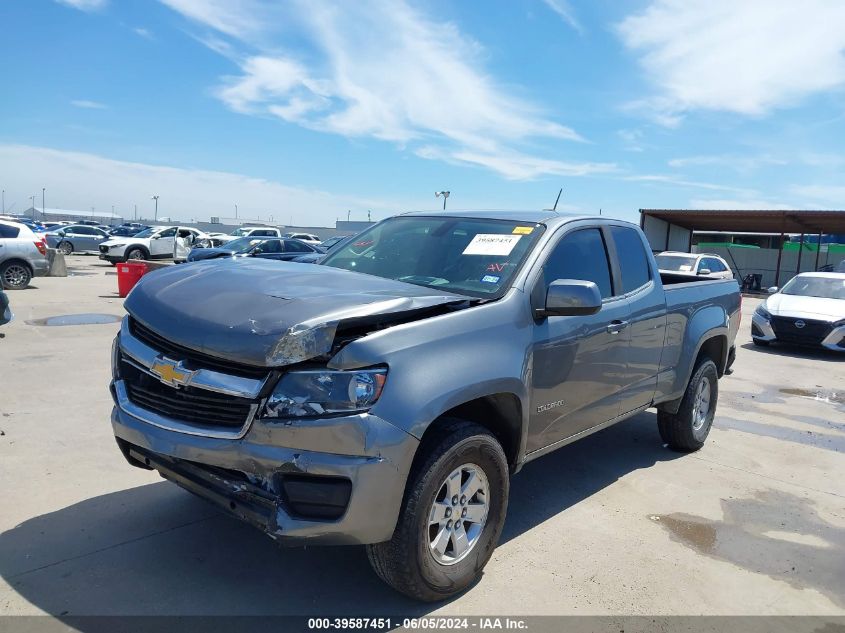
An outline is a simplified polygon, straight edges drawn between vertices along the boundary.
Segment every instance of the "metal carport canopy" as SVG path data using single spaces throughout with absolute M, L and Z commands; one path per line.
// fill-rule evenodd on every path
M 840 234 L 845 233 L 845 210 L 697 210 L 675 209 L 640 209 L 641 216 L 650 216 L 692 231 L 764 232 L 769 233 Z

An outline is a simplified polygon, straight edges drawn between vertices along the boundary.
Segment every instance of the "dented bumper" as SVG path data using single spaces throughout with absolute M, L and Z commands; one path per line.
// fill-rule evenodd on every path
M 369 414 L 327 419 L 265 422 L 257 418 L 242 439 L 226 439 L 190 435 L 152 425 L 115 406 L 111 418 L 114 432 L 123 453 L 133 465 L 156 469 L 166 478 L 260 528 L 283 544 L 363 544 L 381 542 L 391 538 L 400 509 L 406 481 L 418 440 L 384 420 Z M 333 518 L 325 508 L 337 508 L 339 517 Z

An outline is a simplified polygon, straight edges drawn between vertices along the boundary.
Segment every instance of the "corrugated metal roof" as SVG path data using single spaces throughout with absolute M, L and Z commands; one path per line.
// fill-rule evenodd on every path
M 821 233 L 832 234 L 845 233 L 845 210 L 717 210 L 669 209 L 640 209 L 641 214 L 653 217 L 687 229 L 699 231 L 758 232 L 782 233 Z

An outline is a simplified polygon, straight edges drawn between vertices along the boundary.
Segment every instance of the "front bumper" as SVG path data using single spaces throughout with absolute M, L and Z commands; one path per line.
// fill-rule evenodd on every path
M 845 352 L 845 324 L 834 328 L 819 341 L 814 340 L 802 343 L 800 339 L 796 340 L 794 338 L 784 342 L 801 345 L 802 344 L 815 347 L 821 346 L 832 351 Z M 779 340 L 773 327 L 770 321 L 755 312 L 752 317 L 752 327 L 751 334 L 754 339 L 767 342 L 775 342 Z
M 391 538 L 403 499 L 405 484 L 418 443 L 417 439 L 378 417 L 366 414 L 330 419 L 254 421 L 241 439 L 218 438 L 189 434 L 153 425 L 123 410 L 117 400 L 110 419 L 122 452 L 133 465 L 157 469 L 163 477 L 212 502 L 222 509 L 257 526 L 273 538 L 286 545 L 320 544 L 324 545 L 380 543 Z M 332 477 L 351 481 L 351 494 L 342 515 L 337 520 L 321 520 L 298 517 L 286 495 L 283 481 L 290 475 L 301 477 Z

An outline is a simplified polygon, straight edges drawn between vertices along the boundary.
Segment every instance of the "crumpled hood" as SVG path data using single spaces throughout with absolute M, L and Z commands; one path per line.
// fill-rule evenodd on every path
M 799 296 L 776 293 L 766 300 L 766 309 L 773 315 L 835 322 L 845 317 L 845 301 L 831 298 Z
M 277 366 L 291 364 L 326 354 L 331 350 L 338 327 L 358 326 L 385 320 L 383 314 L 394 318 L 450 303 L 467 302 L 463 297 L 401 282 L 324 266 L 244 258 L 235 260 L 210 261 L 170 267 L 145 275 L 126 299 L 125 307 L 133 317 L 168 340 L 197 351 L 236 362 L 260 366 Z

